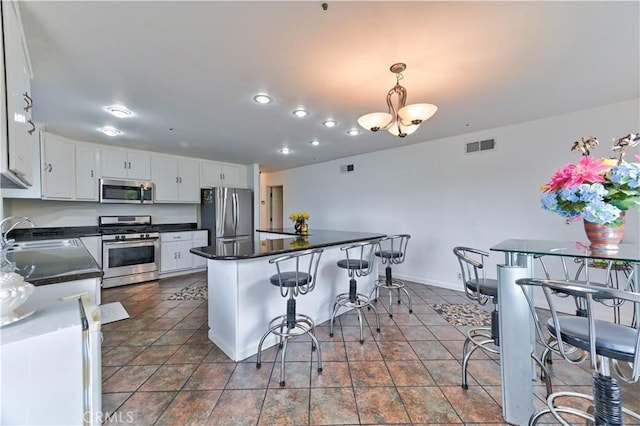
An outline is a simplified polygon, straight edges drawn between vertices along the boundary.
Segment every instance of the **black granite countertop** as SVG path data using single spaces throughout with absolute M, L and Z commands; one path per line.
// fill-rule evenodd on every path
M 7 253 L 7 258 L 16 263 L 16 272 L 23 276 L 28 282 L 36 286 L 93 278 L 101 278 L 103 273 L 91 255 L 79 240 L 77 246 L 15 251 Z
M 101 232 L 98 226 L 84 226 L 82 227 L 53 227 L 19 228 L 13 230 L 9 235 L 10 238 L 14 238 L 17 241 L 23 241 L 49 239 L 75 238 L 91 236 L 100 236 Z M 153 224 L 148 227 L 148 231 L 167 232 L 172 232 L 198 230 L 197 223 L 180 223 L 176 224 Z
M 281 228 L 275 228 L 257 229 L 256 232 L 270 233 L 296 236 L 302 234 L 297 233 L 293 227 L 287 228 L 279 227 Z M 309 235 L 313 232 L 309 232 L 305 235 Z
M 255 240 L 251 239 L 220 242 L 211 246 L 191 248 L 190 252 L 196 255 L 215 260 L 229 260 L 248 259 L 309 249 L 340 245 L 345 245 L 356 242 L 382 238 L 386 234 L 342 231 L 322 230 L 317 229 L 307 235 L 299 235 L 287 238 L 264 240 Z M 261 231 L 265 233 L 274 231 Z M 287 235 L 288 233 L 280 232 Z

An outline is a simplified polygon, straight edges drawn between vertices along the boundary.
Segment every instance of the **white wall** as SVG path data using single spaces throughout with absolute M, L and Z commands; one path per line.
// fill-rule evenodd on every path
M 119 204 L 102 204 L 95 202 L 82 202 L 60 201 L 29 199 L 4 199 L 4 212 L 6 216 L 13 215 L 30 217 L 38 227 L 83 226 L 98 226 L 98 215 L 152 215 L 152 224 L 185 223 L 196 223 L 199 205 L 189 204 L 165 204 L 143 205 Z
M 279 172 L 261 174 L 260 188 L 263 194 L 267 185 L 284 185 L 284 216 L 295 210 L 305 210 L 311 213 L 309 228 L 381 232 L 388 234 L 411 233 L 406 262 L 393 269 L 397 275 L 414 281 L 458 289 L 461 283 L 457 279 L 458 265 L 451 249 L 457 245 L 469 245 L 485 250 L 507 238 L 522 238 L 558 240 L 585 240 L 584 230 L 580 221 L 567 226 L 561 217 L 540 208 L 540 186 L 546 184 L 555 170 L 567 163 L 579 161 L 579 154 L 570 152 L 573 142 L 583 135 L 599 137 L 600 145 L 593 155 L 605 157 L 610 155 L 611 139 L 640 131 L 640 99 L 636 98 L 628 101 L 535 121 L 426 142 Z M 640 240 L 639 212 L 627 213 L 625 242 L 638 244 Z M 465 143 L 490 138 L 496 139 L 496 150 L 472 154 L 464 154 Z M 427 121 L 413 137 L 428 137 L 429 125 Z M 354 164 L 355 172 L 341 174 L 340 165 Z M 627 159 L 632 162 L 640 147 L 628 150 Z M 501 263 L 504 257 L 497 252 L 490 257 L 493 263 Z M 375 138 L 379 135 L 366 133 L 359 137 Z

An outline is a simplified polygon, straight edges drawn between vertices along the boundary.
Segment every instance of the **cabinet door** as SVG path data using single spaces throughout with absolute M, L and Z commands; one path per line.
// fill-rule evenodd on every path
M 192 247 L 202 247 L 208 245 L 208 241 L 207 237 L 208 233 L 207 231 L 194 231 L 194 239 Z M 192 266 L 195 268 L 206 267 L 207 259 L 203 257 L 192 254 Z
M 127 155 L 126 151 L 119 150 L 101 149 L 101 174 L 103 177 L 116 178 L 127 178 Z
M 177 248 L 178 242 L 161 242 L 161 255 L 160 272 L 167 272 L 171 271 L 176 270 L 177 258 Z
M 183 202 L 198 203 L 200 195 L 200 185 L 198 161 L 195 160 L 181 159 L 179 163 L 179 186 L 180 184 L 179 199 Z
M 192 247 L 193 241 L 184 241 L 177 243 L 177 254 L 176 269 L 188 269 L 192 268 L 193 259 L 192 259 L 194 255 L 189 252 Z
M 75 144 L 63 138 L 52 135 L 46 135 L 44 141 L 44 166 L 42 172 L 42 188 L 43 192 L 42 197 L 49 199 L 73 199 L 75 194 L 75 167 L 69 167 L 69 164 L 75 164 Z
M 31 118 L 32 103 L 30 77 L 27 58 L 23 45 L 19 21 L 12 4 L 8 2 L 2 2 L 5 67 L 7 112 L 8 152 L 8 168 L 24 182 L 28 185 L 33 184 L 33 142 L 37 135 L 36 128 Z
M 134 180 L 140 180 L 147 181 L 151 179 L 151 158 L 149 154 L 147 154 L 136 152 L 129 152 L 127 158 L 127 164 L 128 168 L 127 175 L 128 178 Z
M 75 162 L 76 166 L 75 177 L 75 198 L 81 200 L 98 201 L 98 159 L 96 147 L 88 145 L 76 144 L 75 149 Z
M 243 187 L 241 177 L 241 168 L 242 167 L 228 164 L 225 164 L 222 168 L 223 186 L 236 188 Z
M 176 158 L 164 156 L 152 156 L 152 180 L 155 184 L 155 202 L 174 202 L 179 201 L 179 180 L 178 161 Z
M 222 168 L 220 164 L 211 162 L 200 162 L 200 187 L 215 187 L 222 186 Z

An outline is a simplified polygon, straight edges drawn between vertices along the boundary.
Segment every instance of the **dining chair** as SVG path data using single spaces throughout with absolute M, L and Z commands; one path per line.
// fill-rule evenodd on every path
M 532 278 L 523 278 L 515 281 L 522 289 L 529 306 L 537 334 L 544 345 L 551 351 L 560 355 L 568 362 L 574 364 L 582 362 L 589 358 L 593 372 L 592 379 L 592 395 L 569 391 L 561 391 L 553 393 L 547 397 L 546 405 L 533 413 L 528 423 L 533 426 L 550 413 L 560 424 L 567 426 L 571 424 L 567 416 L 576 416 L 599 425 L 623 425 L 623 414 L 640 421 L 640 415 L 622 406 L 622 392 L 619 383 L 610 373 L 614 372 L 619 379 L 629 383 L 636 383 L 640 378 L 640 329 L 626 325 L 597 318 L 594 309 L 594 301 L 620 299 L 636 307 L 633 314 L 637 323 L 640 312 L 637 308 L 640 303 L 640 294 L 601 286 L 595 287 L 583 282 Z M 586 316 L 563 314 L 558 311 L 555 298 L 560 294 L 572 294 L 585 300 Z M 532 296 L 534 288 L 541 288 L 551 317 L 545 323 L 540 318 Z M 575 398 L 584 399 L 592 403 L 591 408 L 586 411 L 571 406 L 559 405 L 560 398 Z M 546 334 L 554 338 L 554 346 L 548 345 Z
M 492 354 L 499 354 L 498 312 L 497 308 L 498 288 L 496 279 L 486 277 L 484 259 L 489 256 L 488 252 L 469 247 L 459 246 L 453 248 L 453 252 L 458 259 L 465 295 L 470 299 L 481 305 L 485 305 L 490 301 L 495 305 L 491 315 L 491 326 L 477 326 L 469 329 L 463 345 L 462 388 L 468 390 L 467 369 L 470 358 L 475 350 L 479 349 Z

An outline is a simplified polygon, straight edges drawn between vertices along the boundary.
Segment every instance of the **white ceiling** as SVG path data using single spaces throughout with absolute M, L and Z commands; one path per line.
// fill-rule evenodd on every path
M 34 116 L 47 130 L 74 139 L 236 163 L 259 163 L 263 171 L 277 170 L 546 117 L 628 99 L 640 97 L 640 1 L 543 2 L 429 2 L 329 1 L 325 12 L 320 1 L 68 1 L 22 1 L 20 5 L 33 71 Z M 367 131 L 356 137 L 345 134 L 363 113 L 386 110 L 385 94 L 396 82 L 388 67 L 397 61 L 407 63 L 403 83 L 408 92 L 408 103 L 435 103 L 440 110 L 415 133 L 401 140 L 385 132 L 374 134 Z M 120 120 L 108 115 L 102 107 L 116 103 L 126 104 L 137 116 Z M 111 124 L 125 133 L 113 139 L 98 133 L 95 128 Z M 267 106 L 255 104 L 251 98 L 260 91 L 270 94 L 275 101 Z M 302 120 L 291 114 L 298 107 L 308 108 L 310 115 Z M 324 119 L 333 117 L 340 124 L 331 130 L 322 126 Z M 278 151 L 285 146 L 294 151 L 286 157 Z M 308 143 L 314 138 L 322 143 L 316 148 Z

